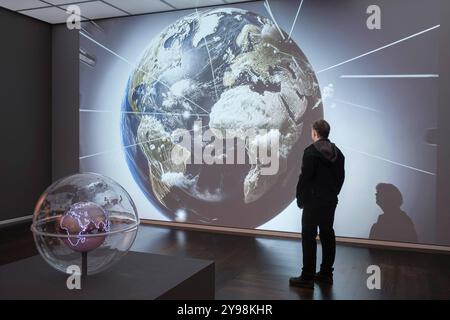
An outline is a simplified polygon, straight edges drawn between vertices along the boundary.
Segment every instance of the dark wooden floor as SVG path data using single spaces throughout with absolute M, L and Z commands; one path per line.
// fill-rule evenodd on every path
M 408 252 L 396 250 L 372 249 L 338 244 L 335 268 L 335 282 L 333 288 L 327 288 L 316 286 L 314 290 L 300 289 L 289 287 L 288 280 L 290 276 L 296 275 L 300 272 L 301 250 L 300 240 L 293 240 L 218 234 L 196 231 L 188 231 L 149 226 L 141 226 L 132 250 L 137 251 L 214 260 L 216 264 L 216 299 L 450 299 L 450 255 L 446 254 Z M 17 226 L 13 228 L 0 229 L 0 264 L 5 264 L 37 253 L 28 226 Z M 369 290 L 366 285 L 368 275 L 365 271 L 369 265 L 378 265 L 381 269 L 381 290 Z

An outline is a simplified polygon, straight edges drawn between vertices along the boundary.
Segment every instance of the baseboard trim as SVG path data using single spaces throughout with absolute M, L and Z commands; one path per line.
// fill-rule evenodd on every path
M 240 228 L 192 224 L 179 222 L 165 221 L 146 219 L 141 219 L 141 223 L 144 224 L 156 226 L 163 226 L 171 228 L 220 233 L 248 236 L 254 236 L 271 237 L 297 239 L 301 239 L 301 233 L 288 232 L 265 230 Z M 345 237 L 336 237 L 336 241 L 341 244 L 345 244 L 372 247 L 387 247 L 397 249 L 404 249 L 418 251 L 429 251 L 446 253 L 450 253 L 450 246 L 408 243 L 388 241 Z M 32 219 L 32 215 L 19 217 L 0 221 L 0 227 L 21 223 Z
M 141 219 L 141 224 L 157 226 L 163 226 L 176 229 L 180 229 L 201 231 L 250 236 L 276 237 L 281 238 L 301 239 L 301 233 L 288 232 L 241 228 L 204 225 L 192 224 L 179 222 L 165 221 L 146 219 Z M 357 238 L 341 237 L 336 237 L 336 241 L 341 244 L 355 245 L 360 246 L 398 249 L 420 251 L 426 252 L 429 251 L 445 253 L 450 253 L 450 246 L 409 243 L 377 240 Z

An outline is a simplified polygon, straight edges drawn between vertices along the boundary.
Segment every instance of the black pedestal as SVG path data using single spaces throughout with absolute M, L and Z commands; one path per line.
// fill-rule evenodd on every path
M 214 262 L 209 261 L 176 257 L 144 253 L 130 252 L 109 269 L 81 280 L 81 289 L 69 290 L 66 285 L 68 275 L 57 271 L 50 267 L 40 256 L 36 256 L 5 265 L 0 267 L 0 300 L 9 299 L 157 299 L 214 299 L 215 285 Z

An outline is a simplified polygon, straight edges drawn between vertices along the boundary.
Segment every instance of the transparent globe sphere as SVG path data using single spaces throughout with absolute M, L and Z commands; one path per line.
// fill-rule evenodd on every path
M 136 237 L 139 220 L 135 204 L 125 189 L 116 182 L 109 178 L 95 173 L 80 173 L 63 178 L 52 184 L 40 197 L 35 207 L 31 229 L 34 235 L 34 239 L 39 252 L 46 262 L 59 271 L 66 272 L 68 267 L 76 265 L 88 275 L 97 273 L 108 268 L 126 254 Z

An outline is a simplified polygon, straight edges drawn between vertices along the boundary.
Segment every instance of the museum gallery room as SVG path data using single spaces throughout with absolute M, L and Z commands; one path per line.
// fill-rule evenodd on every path
M 450 1 L 438 0 L 101 0 L 0 0 L 1 84 L 0 132 L 2 205 L 0 209 L 0 300 L 235 300 L 228 313 L 271 315 L 278 300 L 450 300 L 450 83 Z M 194 308 L 187 301 L 177 314 L 208 316 L 219 310 Z M 238 306 L 241 300 L 267 301 L 254 305 Z

